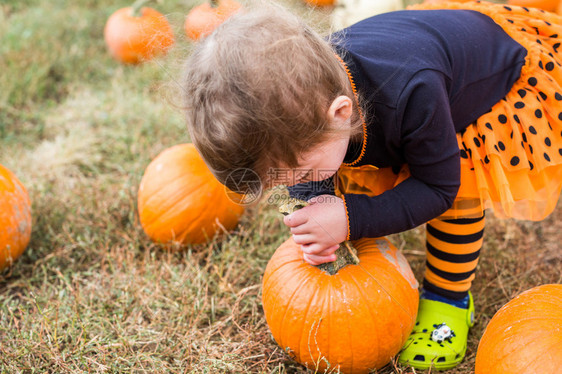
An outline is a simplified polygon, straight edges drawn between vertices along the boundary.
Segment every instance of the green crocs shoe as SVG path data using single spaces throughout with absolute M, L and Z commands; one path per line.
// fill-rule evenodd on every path
M 469 291 L 469 304 L 468 309 L 459 308 L 449 304 L 433 300 L 421 299 L 419 305 L 418 314 L 415 326 L 404 346 L 397 360 L 402 364 L 408 365 L 417 369 L 427 369 L 432 367 L 438 370 L 450 369 L 458 365 L 464 358 L 467 347 L 467 337 L 469 328 L 474 325 L 474 304 L 472 296 Z

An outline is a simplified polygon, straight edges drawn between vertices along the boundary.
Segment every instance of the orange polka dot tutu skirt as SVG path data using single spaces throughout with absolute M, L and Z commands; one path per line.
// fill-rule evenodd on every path
M 526 60 L 518 80 L 504 98 L 459 134 L 457 138 L 461 155 L 461 185 L 454 206 L 440 218 L 481 217 L 485 208 L 492 208 L 496 217 L 532 220 L 542 220 L 553 211 L 557 204 L 562 186 L 562 62 L 559 53 L 562 49 L 562 17 L 539 9 L 475 1 L 463 3 L 418 4 L 408 9 L 465 9 L 477 11 L 490 17 L 509 35 L 527 50 Z M 404 180 L 409 174 L 405 166 L 398 175 L 387 170 L 364 167 L 360 168 L 343 168 L 338 172 L 340 191 L 349 193 L 358 192 L 376 195 Z M 373 181 L 377 181 L 378 187 L 373 187 Z

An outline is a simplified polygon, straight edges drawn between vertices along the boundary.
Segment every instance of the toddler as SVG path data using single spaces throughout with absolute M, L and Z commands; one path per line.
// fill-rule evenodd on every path
M 450 369 L 462 361 L 466 351 L 468 331 L 473 322 L 474 305 L 470 290 L 482 244 L 486 209 L 492 207 L 496 216 L 540 220 L 554 211 L 562 184 L 562 70 L 558 53 L 562 39 L 562 18 L 537 9 L 481 2 L 424 5 L 371 17 L 323 38 L 291 13 L 275 8 L 249 10 L 233 17 L 197 45 L 186 66 L 185 93 L 190 137 L 215 176 L 231 189 L 240 192 L 282 184 L 290 185 L 291 195 L 311 201 L 310 205 L 284 218 L 296 242 L 302 246 L 304 260 L 314 265 L 334 260 L 334 250 L 341 241 L 392 234 L 427 224 L 427 261 L 416 325 L 398 360 L 416 368 Z

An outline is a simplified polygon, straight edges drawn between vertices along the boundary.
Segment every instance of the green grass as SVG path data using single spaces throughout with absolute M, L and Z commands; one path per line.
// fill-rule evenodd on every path
M 137 188 L 146 165 L 163 149 L 189 140 L 177 98 L 182 60 L 192 47 L 183 36 L 182 20 L 195 1 L 157 2 L 153 5 L 168 16 L 176 33 L 177 43 L 169 55 L 138 66 L 123 66 L 109 58 L 103 40 L 103 25 L 111 13 L 128 2 L 116 1 L 10 0 L 0 6 L 0 163 L 14 171 L 28 189 L 33 203 L 33 231 L 31 244 L 14 266 L 0 273 L 0 373 L 145 373 L 305 373 L 271 339 L 261 307 L 261 277 L 270 256 L 288 235 L 277 213 L 264 203 L 246 212 L 237 229 L 224 239 L 170 253 L 149 241 L 140 228 L 136 211 Z M 560 283 L 562 216 L 560 209 L 541 223 L 496 220 L 490 214 L 481 262 L 475 284 L 478 324 L 472 329 L 466 361 L 450 373 L 467 373 L 472 370 L 478 341 L 488 320 L 506 302 L 521 291 L 543 283 Z M 416 229 L 390 238 L 405 252 L 419 280 L 423 275 L 423 229 Z M 288 1 L 309 17 L 322 17 L 323 13 L 309 13 L 298 0 Z M 413 373 L 412 369 L 390 366 L 380 373 Z

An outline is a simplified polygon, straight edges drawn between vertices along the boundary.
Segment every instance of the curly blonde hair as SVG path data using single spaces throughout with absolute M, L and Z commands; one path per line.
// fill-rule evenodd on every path
M 192 141 L 217 179 L 233 191 L 245 193 L 257 185 L 261 187 L 268 169 L 281 166 L 298 167 L 298 157 L 311 148 L 328 140 L 336 130 L 331 128 L 326 112 L 334 99 L 341 95 L 353 97 L 350 81 L 330 42 L 321 36 L 298 17 L 279 6 L 257 8 L 238 13 L 225 22 L 197 45 L 187 61 L 185 71 L 184 90 L 188 127 Z M 355 113 L 352 117 L 352 133 L 361 132 L 361 122 Z M 252 181 L 247 176 L 255 176 Z

